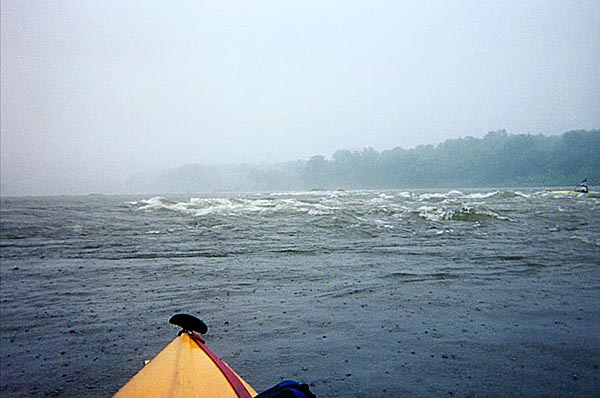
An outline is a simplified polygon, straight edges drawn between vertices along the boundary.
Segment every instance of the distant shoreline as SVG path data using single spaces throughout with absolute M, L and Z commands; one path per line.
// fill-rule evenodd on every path
M 412 188 L 389 188 L 379 189 L 375 188 L 367 189 L 320 189 L 277 191 L 266 190 L 264 191 L 225 191 L 203 192 L 164 192 L 160 193 L 154 192 L 124 193 L 93 193 L 71 194 L 24 195 L 0 196 L 0 200 L 39 199 L 45 199 L 49 198 L 56 199 L 63 197 L 68 198 L 106 197 L 110 198 L 125 197 L 129 198 L 137 197 L 152 198 L 150 197 L 188 196 L 193 197 L 197 196 L 206 197 L 233 196 L 265 194 L 278 194 L 283 195 L 294 194 L 338 192 L 383 191 L 414 192 L 414 193 L 427 192 L 435 192 L 440 193 L 454 191 L 464 192 L 491 191 L 515 191 L 522 190 L 538 192 L 549 192 L 552 190 L 573 190 L 572 186 L 545 186 L 541 187 L 527 186 L 497 187 L 485 187 L 464 187 Z
M 6 181 L 3 176 L 1 197 L 97 194 L 122 194 L 155 192 L 174 193 L 273 192 L 346 189 L 456 189 L 453 187 L 470 187 L 467 189 L 525 187 L 574 187 L 585 177 L 591 186 L 600 184 L 600 130 L 572 130 L 559 136 L 520 134 L 509 134 L 505 131 L 490 132 L 483 138 L 468 137 L 457 139 L 449 139 L 437 145 L 423 145 L 406 150 L 399 147 L 379 152 L 370 147 L 359 151 L 338 150 L 329 158 L 317 154 L 309 159 L 271 164 L 226 164 L 220 165 L 188 164 L 173 168 L 127 176 L 93 176 L 60 183 L 51 181 L 63 177 L 47 176 L 45 181 Z

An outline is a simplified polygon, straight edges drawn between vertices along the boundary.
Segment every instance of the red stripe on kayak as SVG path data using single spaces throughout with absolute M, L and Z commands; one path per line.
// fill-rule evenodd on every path
M 204 341 L 201 337 L 194 333 L 191 333 L 190 335 L 198 345 L 209 357 L 212 360 L 222 373 L 229 383 L 234 390 L 238 398 L 252 398 L 252 396 L 234 372 L 212 351 L 206 346 Z

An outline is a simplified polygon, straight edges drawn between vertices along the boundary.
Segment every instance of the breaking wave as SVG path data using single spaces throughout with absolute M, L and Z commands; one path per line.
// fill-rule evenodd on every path
M 265 218 L 276 217 L 299 217 L 308 222 L 313 218 L 318 225 L 334 228 L 352 228 L 368 226 L 375 229 L 398 227 L 410 220 L 422 220 L 432 222 L 464 222 L 479 223 L 487 221 L 515 221 L 509 216 L 504 214 L 497 204 L 516 199 L 526 198 L 529 196 L 516 191 L 464 192 L 456 190 L 445 192 L 373 191 L 330 191 L 281 193 L 197 198 L 186 200 L 175 200 L 163 197 L 154 197 L 129 203 L 135 210 L 149 212 L 173 212 L 199 218 L 212 216 L 231 217 L 241 216 Z
M 326 203 L 314 202 L 292 198 L 281 198 L 277 199 L 261 198 L 256 199 L 252 198 L 192 198 L 186 202 L 176 201 L 161 197 L 155 197 L 148 199 L 130 203 L 142 211 L 149 211 L 166 210 L 176 212 L 189 214 L 195 216 L 203 216 L 211 214 L 230 215 L 259 214 L 269 213 L 273 214 L 289 212 L 301 213 L 311 215 L 317 215 L 328 214 L 338 208 Z
M 484 206 L 478 205 L 473 206 L 467 205 L 463 205 L 458 208 L 445 207 L 423 206 L 418 209 L 418 215 L 424 219 L 430 221 L 453 221 L 476 222 L 480 222 L 489 219 L 494 220 L 513 221 L 510 217 L 502 215 Z

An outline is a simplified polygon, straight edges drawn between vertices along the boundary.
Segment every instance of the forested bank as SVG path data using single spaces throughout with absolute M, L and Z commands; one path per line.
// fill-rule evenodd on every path
M 509 134 L 504 131 L 489 132 L 484 138 L 468 137 L 448 140 L 438 145 L 425 145 L 410 149 L 396 148 L 379 152 L 370 147 L 359 151 L 338 150 L 329 159 L 322 155 L 315 155 L 308 160 L 269 165 L 235 165 L 219 166 L 187 165 L 155 175 L 138 176 L 131 184 L 138 190 L 160 192 L 203 192 L 226 191 L 336 189 L 405 188 L 452 188 L 526 186 L 572 186 L 585 177 L 593 185 L 600 185 L 600 130 L 577 130 L 554 136 L 523 134 Z
M 451 187 L 571 185 L 586 177 L 592 181 L 600 181 L 600 130 L 588 131 L 572 131 L 559 136 L 531 135 L 527 134 L 509 135 L 504 131 L 490 132 L 482 139 L 471 137 L 447 140 L 438 146 L 427 145 L 408 150 L 397 148 L 379 153 L 371 148 L 356 152 L 341 150 L 334 153 L 330 161 L 319 155 L 312 157 L 305 166 L 304 180 L 307 184 L 322 187 L 365 188 L 411 187 L 418 188 Z

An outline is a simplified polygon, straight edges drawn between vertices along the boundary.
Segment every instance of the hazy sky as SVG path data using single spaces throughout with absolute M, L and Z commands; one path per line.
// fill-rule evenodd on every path
M 360 149 L 371 146 L 378 150 L 440 142 L 447 138 L 484 135 L 491 130 L 553 134 L 575 129 L 600 128 L 600 0 L 569 0 L 311 1 L 274 0 L 204 1 L 39 1 L 1 0 L 1 185 L 3 194 L 78 193 L 110 191 L 112 182 L 137 172 L 194 163 L 269 162 L 302 159 L 318 154 L 329 156 L 337 149 Z

